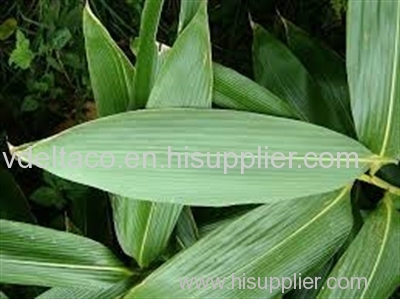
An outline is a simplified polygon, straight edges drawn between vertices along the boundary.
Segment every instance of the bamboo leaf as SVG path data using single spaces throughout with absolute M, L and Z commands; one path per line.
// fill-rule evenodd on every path
M 367 146 L 375 153 L 384 156 L 400 159 L 400 119 L 397 115 L 400 115 L 400 1 L 383 1 L 373 0 L 368 2 L 360 1 L 349 1 L 348 18 L 347 53 L 347 66 L 353 115 L 359 140 Z
M 345 61 L 336 53 L 331 49 L 314 39 L 306 32 L 287 20 L 282 18 L 286 34 L 288 46 L 292 52 L 301 62 L 310 73 L 313 79 L 320 89 L 321 95 L 329 106 L 334 110 L 337 118 L 331 128 L 355 138 L 355 131 L 351 113 L 350 98 L 348 87 Z
M 208 27 L 207 6 L 207 1 L 201 1 L 198 11 L 187 27 L 182 31 L 174 45 L 167 53 L 165 59 L 157 76 L 156 81 L 150 95 L 149 101 L 147 107 L 204 107 L 205 102 L 211 109 L 212 87 L 212 72 L 211 51 L 210 36 Z
M 240 289 L 237 280 L 235 283 L 236 287 L 232 287 L 232 273 L 237 277 L 292 277 L 296 273 L 304 273 L 316 266 L 321 265 L 333 256 L 345 239 L 351 227 L 352 220 L 349 196 L 349 187 L 333 192 L 262 206 L 246 214 L 224 228 L 207 236 L 188 249 L 179 254 L 154 272 L 137 286 L 131 290 L 125 298 L 164 298 L 169 297 L 184 298 L 271 298 L 282 293 L 281 288 L 277 289 L 244 288 Z M 226 277 L 224 287 L 197 288 L 194 284 L 191 289 L 181 287 L 180 278 Z M 266 286 L 263 278 L 260 286 Z
M 130 104 L 130 109 L 144 108 L 148 100 L 154 82 L 156 69 L 157 69 L 157 57 L 156 36 L 164 0 L 146 0 L 143 9 L 139 35 L 139 42 L 137 60 L 136 66 L 137 72 L 134 85 L 135 87 L 135 95 L 134 99 Z
M 141 267 L 145 267 L 158 258 L 167 245 L 183 206 L 166 203 L 159 203 L 135 200 L 118 197 L 113 199 L 114 217 L 117 229 L 117 234 L 124 251 L 135 258 Z M 204 77 L 208 81 L 207 85 L 212 86 L 212 71 L 211 66 L 197 69 L 189 69 L 190 65 L 185 65 L 186 61 L 201 60 L 204 54 L 198 51 L 197 56 L 192 51 L 188 51 L 191 45 L 187 37 L 194 35 L 198 38 L 203 38 L 198 41 L 204 45 L 202 50 L 211 55 L 206 10 L 206 1 L 202 6 L 203 11 L 198 10 L 200 17 L 190 22 L 186 29 L 187 33 L 182 33 L 174 45 L 169 51 L 161 67 L 159 76 L 172 77 L 174 84 L 187 82 L 181 91 L 188 97 L 180 99 L 179 106 L 196 107 L 206 108 L 211 107 L 211 98 L 207 93 L 203 96 L 199 95 L 199 90 L 192 88 L 192 84 L 199 84 L 201 89 Z M 146 108 L 158 108 L 176 106 L 175 96 L 181 96 L 176 94 L 160 99 L 150 98 Z M 177 67 L 184 72 L 191 72 L 192 76 L 181 81 L 174 76 Z M 163 86 L 164 80 L 155 82 L 154 89 L 164 94 L 163 89 L 172 87 Z
M 128 198 L 118 197 L 112 197 L 114 221 L 118 238 L 123 249 L 126 254 L 133 256 L 141 267 L 147 266 L 153 261 L 158 258 L 167 245 L 171 234 L 181 211 L 183 206 L 166 203 L 156 203 Z
M 342 298 L 388 298 L 400 284 L 400 258 L 399 254 L 400 234 L 400 217 L 399 212 L 395 210 L 392 202 L 391 195 L 386 195 L 379 208 L 370 215 L 356 238 L 328 276 L 337 278 L 346 277 L 350 278 L 355 276 L 359 278 L 366 277 L 367 284 L 361 280 L 360 284 L 361 288 L 358 287 L 358 282 L 354 281 L 354 287 L 330 289 L 326 284 L 317 298 L 335 298 L 339 296 Z
M 221 107 L 237 110 L 241 110 L 246 111 L 286 117 L 297 118 L 297 113 L 284 101 L 279 98 L 271 92 L 253 81 L 231 69 L 215 63 L 213 65 L 214 79 L 213 102 Z
M 179 19 L 178 32 L 182 32 L 182 31 L 190 22 L 194 17 L 198 11 L 199 8 L 202 2 L 207 2 L 207 0 L 181 0 L 180 3 L 181 6 L 180 11 Z
M 115 43 L 107 31 L 91 11 L 87 3 L 83 13 L 83 27 L 85 39 L 85 45 L 91 82 L 97 109 L 99 116 L 104 116 L 127 110 L 129 102 L 133 97 L 133 81 L 135 72 L 133 67 L 127 58 Z
M 339 111 L 336 104 L 332 104 L 332 98 L 325 95 L 313 76 L 313 75 L 287 47 L 270 33 L 259 25 L 255 24 L 253 28 L 254 37 L 253 42 L 253 63 L 254 67 L 255 81 L 271 91 L 279 97 L 287 102 L 297 113 L 301 119 L 329 128 L 342 133 L 347 133 L 347 126 L 343 126 L 342 113 L 344 106 Z
M 137 278 L 135 275 L 113 285 L 109 288 L 104 289 L 100 288 L 79 288 L 69 287 L 71 288 L 63 287 L 59 287 L 53 288 L 41 294 L 34 299 L 67 299 L 71 298 L 76 299 L 94 299 L 92 298 L 101 299 L 114 299 L 119 298 L 125 294 L 133 285 L 136 282 Z
M 132 274 L 106 247 L 92 240 L 76 235 L 33 225 L 4 220 L 0 220 L 0 282 L 17 284 L 46 286 L 97 287 L 106 288 Z
M 366 170 L 371 163 L 386 163 L 387 161 L 376 158 L 364 147 L 356 141 L 333 131 L 307 123 L 293 120 L 244 112 L 223 110 L 187 109 L 158 109 L 127 112 L 88 122 L 36 143 L 31 147 L 23 146 L 13 149 L 16 154 L 26 160 L 40 152 L 47 154 L 51 162 L 41 163 L 33 159 L 35 164 L 61 177 L 99 188 L 115 194 L 146 200 L 204 206 L 219 206 L 249 203 L 263 203 L 330 191 L 352 181 Z M 86 160 L 62 160 L 59 153 L 62 147 L 66 157 L 77 151 Z M 278 151 L 287 159 L 283 165 L 274 159 L 275 165 L 283 168 L 274 168 L 270 158 Z M 337 161 L 332 160 L 329 155 L 322 158 L 323 168 L 316 157 L 328 151 L 336 159 L 338 153 L 349 153 L 349 157 L 341 155 Z M 138 161 L 126 161 L 127 153 L 129 159 L 136 158 L 128 154 L 133 152 L 138 155 Z M 292 158 L 290 163 L 288 159 L 290 152 L 298 152 Z M 113 154 L 113 158 L 107 154 L 100 160 L 100 155 L 107 152 Z M 253 157 L 246 157 L 245 152 L 251 152 Z M 310 151 L 316 155 L 305 158 Z M 228 155 L 223 152 L 233 152 L 235 155 Z M 185 156 L 189 158 L 185 167 Z M 357 154 L 358 168 L 355 167 Z M 304 159 L 308 164 L 311 168 L 306 167 Z M 89 152 L 98 154 L 88 156 Z M 55 154 L 56 163 L 52 162 Z M 221 168 L 213 168 L 215 164 Z M 204 153 L 199 155 L 194 152 Z
M 181 247 L 183 249 L 187 248 L 195 244 L 199 237 L 199 233 L 194 217 L 192 213 L 191 208 L 186 206 L 183 209 L 177 221 L 176 228 L 176 237 L 177 241 Z

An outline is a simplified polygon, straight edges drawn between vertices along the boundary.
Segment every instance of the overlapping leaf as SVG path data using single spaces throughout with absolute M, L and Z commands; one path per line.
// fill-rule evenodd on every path
M 347 48 L 347 69 L 349 81 L 353 115 L 359 139 L 375 153 L 384 156 L 400 158 L 400 113 L 400 1 L 383 1 L 379 0 L 363 1 L 349 0 L 348 19 Z
M 71 298 L 76 299 L 94 299 L 92 298 L 101 299 L 114 299 L 119 298 L 127 292 L 132 286 L 136 278 L 137 277 L 133 276 L 115 284 L 108 288 L 103 289 L 101 288 L 94 288 L 56 287 L 49 290 L 41 294 L 34 299 L 67 299 Z
M 298 118 L 296 112 L 284 101 L 279 98 L 271 92 L 260 85 L 233 70 L 218 64 L 214 62 L 213 67 L 214 77 L 213 102 L 219 106 L 235 110 L 240 110 L 293 118 Z
M 239 287 L 238 282 L 232 288 L 232 273 L 237 277 L 254 277 L 257 285 L 257 277 L 262 277 L 260 286 L 265 286 L 264 277 L 292 277 L 296 273 L 303 273 L 327 261 L 336 251 L 345 239 L 351 227 L 352 220 L 349 196 L 349 188 L 332 192 L 275 204 L 262 206 L 246 214 L 224 228 L 207 236 L 188 249 L 183 252 L 154 272 L 131 291 L 125 298 L 164 298 L 168 297 L 181 298 L 272 298 L 281 293 L 281 289 L 267 290 L 256 287 L 252 288 Z M 223 287 L 217 287 L 197 288 L 195 282 L 189 290 L 187 285 L 182 288 L 182 282 L 185 277 L 189 279 L 194 278 L 209 278 L 225 280 Z
M 358 298 L 362 299 L 371 298 L 388 298 L 400 283 L 400 258 L 399 254 L 400 234 L 400 217 L 399 212 L 395 210 L 392 202 L 391 195 L 387 195 L 381 204 L 379 208 L 370 215 L 356 238 L 331 272 L 329 276 L 337 279 L 336 284 L 339 278 L 348 278 L 349 288 L 333 288 L 326 285 L 317 298 Z M 333 286 L 335 282 L 331 280 L 330 283 Z
M 144 108 L 147 102 L 154 83 L 158 63 L 157 58 L 156 36 L 159 22 L 163 6 L 164 0 L 146 0 L 144 6 L 141 19 L 140 34 L 137 59 L 136 68 L 137 66 L 137 73 L 134 84 L 135 92 L 134 100 L 130 104 L 130 109 Z
M 95 287 L 106 288 L 128 277 L 132 274 L 112 253 L 109 249 L 98 243 L 89 239 L 76 235 L 28 224 L 4 220 L 0 220 L 0 282 L 5 283 L 48 286 Z
M 56 146 L 56 155 L 62 147 L 67 158 L 72 152 L 79 152 L 86 160 L 79 165 L 73 160 L 66 160 L 63 166 L 61 158 L 55 163 L 35 163 L 59 176 L 124 196 L 154 201 L 209 206 L 219 206 L 246 203 L 260 203 L 293 198 L 332 190 L 352 181 L 374 162 L 381 162 L 358 142 L 338 133 L 308 123 L 287 119 L 244 112 L 221 110 L 180 109 L 146 110 L 123 113 L 96 120 L 74 127 L 48 139 L 38 142 L 31 148 L 24 146 L 16 148 L 15 152 L 27 159 L 30 152 L 34 157 L 39 151 L 49 155 L 49 161 L 53 161 L 53 151 Z M 272 154 L 279 152 L 286 157 L 283 165 L 274 159 L 274 164 L 281 168 L 274 168 L 271 160 Z M 125 161 L 136 157 L 129 155 L 133 152 L 138 155 L 138 161 Z M 338 152 L 342 153 L 337 161 L 332 160 L 326 152 L 330 153 L 336 160 Z M 293 156 L 291 164 L 288 158 L 290 152 L 298 152 Z M 317 161 L 322 153 L 326 155 L 321 159 L 323 166 Z M 220 157 L 225 152 L 232 152 L 236 155 L 225 154 L 225 159 Z M 255 157 L 246 157 L 245 152 L 249 152 Z M 305 156 L 312 151 L 316 156 Z M 189 157 L 185 167 L 185 154 Z M 106 152 L 111 153 L 104 156 L 98 157 Z M 176 154 L 168 154 L 168 146 L 171 152 Z M 90 152 L 98 154 L 86 156 Z M 100 162 L 107 166 L 111 167 L 102 167 Z M 221 167 L 215 169 L 215 163 Z
M 211 91 L 203 93 L 203 83 L 212 88 L 212 71 L 210 62 L 196 70 L 186 62 L 202 60 L 205 54 L 210 61 L 211 50 L 206 11 L 206 1 L 203 1 L 196 16 L 187 26 L 186 31 L 179 36 L 175 44 L 169 51 L 163 62 L 158 79 L 155 84 L 146 108 L 157 108 L 179 106 L 207 108 L 211 106 Z M 117 230 L 121 239 L 130 240 L 130 243 L 122 242 L 125 252 L 131 253 L 141 266 L 146 266 L 158 257 L 165 248 L 181 211 L 182 206 L 165 203 L 158 203 L 142 201 L 135 201 L 125 198 L 115 198 L 113 201 L 114 215 L 117 220 Z M 172 78 L 172 82 L 181 86 L 180 92 L 184 93 L 180 99 L 181 93 L 176 93 L 166 97 L 167 90 L 174 89 L 174 86 L 170 86 L 163 78 Z M 193 35 L 201 45 L 200 51 L 193 53 L 191 42 Z M 186 73 L 193 76 L 178 76 Z M 158 92 L 159 99 L 153 92 Z
M 174 45 L 168 52 L 157 76 L 156 81 L 150 95 L 147 107 L 199 107 L 199 102 L 202 103 L 205 98 L 211 108 L 212 86 L 212 70 L 210 37 L 208 28 L 207 5 L 207 1 L 201 1 L 197 13 L 186 28 L 182 31 Z M 200 107 L 205 107 L 201 104 Z
M 320 60 L 328 60 L 333 61 L 331 53 L 324 53 L 322 49 L 315 50 L 315 44 L 312 44 L 308 41 L 307 47 L 313 47 L 313 51 L 318 54 L 310 54 L 311 50 L 307 52 L 311 59 L 305 61 L 304 54 L 300 53 L 300 55 L 306 63 L 303 65 L 302 61 L 291 52 L 290 49 L 265 29 L 256 24 L 253 27 L 254 36 L 253 45 L 253 61 L 255 78 L 256 82 L 267 88 L 283 100 L 286 100 L 297 113 L 301 119 L 330 128 L 336 131 L 346 134 L 351 134 L 351 123 L 348 116 L 347 108 L 342 101 L 343 92 L 337 92 L 336 89 L 341 89 L 345 79 L 339 71 L 332 74 L 324 67 L 320 66 Z M 339 78 L 339 82 L 331 83 L 327 83 L 327 78 L 335 77 Z M 303 44 L 300 49 L 305 50 Z
M 333 50 L 314 39 L 306 32 L 289 21 L 282 18 L 285 30 L 288 46 L 292 52 L 301 62 L 310 73 L 313 79 L 320 89 L 321 95 L 326 105 L 330 107 L 334 111 L 332 117 L 335 117 L 330 127 L 353 137 L 355 134 L 350 105 L 350 97 L 348 87 L 345 61 L 336 53 Z
M 83 26 L 85 41 L 85 45 L 91 82 L 94 95 L 96 102 L 97 111 L 100 116 L 104 116 L 127 110 L 129 102 L 133 97 L 133 83 L 135 71 L 128 59 L 115 43 L 109 34 L 90 10 L 89 5 L 86 6 L 83 13 Z

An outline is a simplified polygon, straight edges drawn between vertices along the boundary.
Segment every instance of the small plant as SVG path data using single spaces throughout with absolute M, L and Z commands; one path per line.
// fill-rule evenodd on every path
M 334 52 L 285 19 L 280 20 L 284 39 L 280 40 L 270 31 L 253 22 L 253 57 L 254 81 L 229 68 L 212 62 L 207 2 L 203 0 L 182 1 L 176 40 L 171 47 L 158 43 L 156 36 L 163 4 L 163 0 L 147 0 L 144 4 L 134 66 L 86 4 L 83 14 L 83 25 L 89 72 L 99 118 L 74 127 L 35 143 L 12 148 L 13 153 L 27 161 L 27 154 L 46 153 L 51 162 L 56 148 L 63 148 L 66 153 L 113 153 L 112 167 L 94 168 L 82 163 L 75 170 L 58 164 L 34 162 L 38 166 L 62 178 L 103 190 L 110 198 L 116 236 L 123 253 L 123 261 L 105 246 L 86 237 L 19 222 L 0 220 L 0 283 L 52 287 L 37 298 L 357 298 L 389 298 L 400 284 L 400 245 L 399 187 L 386 177 L 400 159 L 400 1 L 349 1 L 346 63 Z M 246 167 L 231 164 L 229 169 L 203 167 L 181 168 L 168 162 L 167 145 L 184 160 L 183 153 L 232 152 L 240 156 L 244 152 L 260 157 L 257 146 L 266 146 L 274 152 L 298 152 L 291 166 L 286 163 L 280 168 Z M 299 289 L 288 283 L 266 289 L 247 284 L 248 278 L 295 277 L 321 277 L 320 283 L 312 289 Z M 308 152 L 335 156 L 340 151 L 358 155 L 358 168 L 355 159 L 338 158 L 333 168 L 319 164 L 307 169 L 302 163 Z M 182 280 L 234 277 L 244 284 L 234 287 L 227 281 L 225 287 L 182 287 Z M 166 167 L 124 167 L 127 154 L 132 153 L 157 152 L 157 164 Z M 356 192 L 361 181 L 376 186 L 382 191 L 373 210 L 366 211 L 361 205 L 363 194 Z M 210 223 L 198 227 L 191 210 L 198 207 L 231 207 L 231 212 L 225 209 Z M 368 283 L 362 287 L 329 288 L 329 280 L 335 278 L 365 277 Z M 54 187 L 40 190 L 54 197 Z M 96 162 L 96 158 L 88 158 L 89 164 Z M 262 158 L 260 163 L 266 163 L 269 158 Z

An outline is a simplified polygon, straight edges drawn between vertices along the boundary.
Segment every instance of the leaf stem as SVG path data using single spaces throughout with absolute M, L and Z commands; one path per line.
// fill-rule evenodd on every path
M 363 174 L 358 179 L 361 181 L 366 182 L 373 185 L 377 186 L 383 189 L 388 191 L 390 193 L 400 196 L 400 188 L 397 187 L 390 184 L 376 176 L 371 176 Z

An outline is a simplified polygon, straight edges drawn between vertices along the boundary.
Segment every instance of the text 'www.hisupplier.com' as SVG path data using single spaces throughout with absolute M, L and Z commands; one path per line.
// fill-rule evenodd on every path
M 32 147 L 28 148 L 18 155 L 13 153 L 10 159 L 5 152 L 2 153 L 9 168 L 17 161 L 22 168 L 31 168 L 32 164 L 44 168 L 50 167 L 55 168 L 136 168 L 188 168 L 199 169 L 203 168 L 220 169 L 226 174 L 233 169 L 239 170 L 242 175 L 249 169 L 259 168 L 310 168 L 358 168 L 358 155 L 354 152 L 323 152 L 319 153 L 313 152 L 302 153 L 287 151 L 289 152 L 269 151 L 267 146 L 259 146 L 254 151 L 238 152 L 222 151 L 208 152 L 190 151 L 186 145 L 183 149 L 175 150 L 170 145 L 164 150 L 138 152 L 132 151 L 124 153 L 109 151 L 105 152 L 81 151 L 72 151 L 68 152 L 61 148 L 53 147 L 51 153 L 39 152 L 32 153 Z
M 259 289 L 268 291 L 271 293 L 275 293 L 279 292 L 284 293 L 290 290 L 327 288 L 330 289 L 366 289 L 368 286 L 367 278 L 363 277 L 329 277 L 325 280 L 320 277 L 302 277 L 300 272 L 292 277 L 246 277 L 244 273 L 242 276 L 236 276 L 233 274 L 227 277 L 178 277 L 179 283 L 181 289 L 206 289 L 221 290 L 226 289 L 231 290 L 235 289 L 244 290 L 252 290 Z

